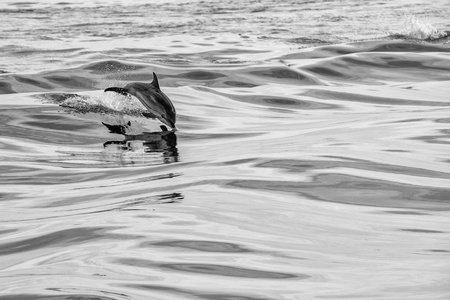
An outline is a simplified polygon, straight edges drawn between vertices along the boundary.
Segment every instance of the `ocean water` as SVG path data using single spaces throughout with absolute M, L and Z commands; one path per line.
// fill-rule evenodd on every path
M 198 299 L 221 300 L 324 299 L 450 299 L 450 28 L 448 1 L 266 1 L 175 1 L 93 1 L 4 1 L 0 6 L 0 300 L 55 300 Z M 106 87 L 151 81 L 153 71 L 158 75 L 160 86 L 177 108 L 177 131 L 162 131 L 158 120 L 145 117 L 137 99 L 103 91 Z

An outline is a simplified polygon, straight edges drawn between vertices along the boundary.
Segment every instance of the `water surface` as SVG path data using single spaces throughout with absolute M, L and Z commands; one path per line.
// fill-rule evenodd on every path
M 445 299 L 449 298 L 450 135 L 450 50 L 446 34 L 450 25 L 443 16 L 449 5 L 444 0 L 425 7 L 421 1 L 377 4 L 367 1 L 356 7 L 352 1 L 292 2 L 255 1 L 242 6 L 236 1 L 215 2 L 135 1 L 127 6 L 122 3 L 73 1 L 56 4 L 41 0 L 36 2 L 10 1 L 0 4 L 0 13 L 6 25 L 2 30 L 0 69 L 0 299 L 105 299 L 249 299 Z M 151 82 L 153 71 L 159 76 L 161 88 L 177 107 L 177 131 L 162 131 L 159 122 L 146 116 L 136 100 L 102 90 L 136 81 Z M 409 19 L 409 27 L 398 27 L 400 14 L 416 13 L 418 19 Z M 422 38 L 430 23 L 420 21 L 426 16 L 438 29 Z

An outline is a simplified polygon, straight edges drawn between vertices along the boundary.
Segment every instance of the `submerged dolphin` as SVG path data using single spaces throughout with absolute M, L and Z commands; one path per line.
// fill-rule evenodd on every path
M 150 84 L 138 82 L 127 84 L 124 88 L 116 87 L 110 87 L 104 90 L 106 92 L 111 91 L 126 95 L 130 94 L 134 96 L 158 119 L 163 123 L 175 129 L 176 113 L 174 106 L 170 100 L 160 89 L 156 74 L 153 71 L 153 80 Z

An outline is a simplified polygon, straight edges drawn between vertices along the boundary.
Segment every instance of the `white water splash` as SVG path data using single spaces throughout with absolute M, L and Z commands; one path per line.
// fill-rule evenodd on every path
M 448 34 L 448 32 L 439 30 L 432 25 L 428 22 L 422 19 L 418 18 L 414 15 L 410 15 L 405 18 L 404 24 L 404 29 L 400 31 L 400 34 L 408 38 L 425 40 L 428 39 L 432 40 L 446 37 Z
M 92 110 L 100 109 L 104 113 L 122 114 L 139 115 L 147 109 L 140 103 L 140 101 L 133 96 L 125 96 L 115 93 L 105 93 L 102 91 L 88 91 L 76 96 L 67 98 L 61 105 L 64 107 L 70 107 L 79 111 L 80 112 L 92 112 Z

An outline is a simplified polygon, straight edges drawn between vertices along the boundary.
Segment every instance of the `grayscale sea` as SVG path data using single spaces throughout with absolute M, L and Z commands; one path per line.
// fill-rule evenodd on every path
M 194 0 L 114 1 L 100 0 L 5 0 L 0 2 L 0 300 L 132 300 L 136 299 L 279 300 L 321 299 L 450 300 L 450 1 L 394 1 Z M 144 116 L 145 110 L 136 98 L 102 90 L 112 86 L 122 87 L 131 82 L 151 82 L 155 71 L 162 91 L 171 99 L 177 111 L 177 130 L 163 131 L 158 120 Z

